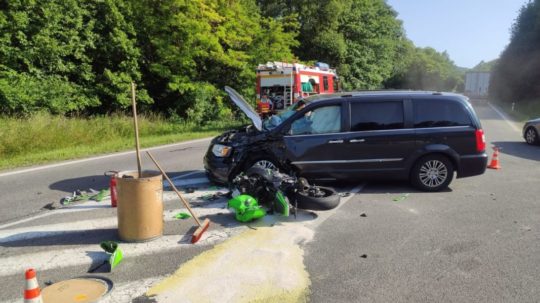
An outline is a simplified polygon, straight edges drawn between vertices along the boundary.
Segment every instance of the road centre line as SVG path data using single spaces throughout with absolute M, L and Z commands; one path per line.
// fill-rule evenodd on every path
M 47 165 L 25 169 L 8 172 L 4 173 L 0 173 L 0 177 L 3 177 L 42 170 L 75 164 L 98 160 L 120 156 L 128 155 L 136 152 L 134 151 L 126 151 L 128 152 L 123 152 L 94 157 L 77 160 L 70 161 Z M 145 149 L 141 150 L 141 152 L 145 151 L 149 151 L 162 149 L 171 147 L 208 141 L 212 138 L 202 138 L 204 139 L 199 139 L 177 143 L 159 146 Z
M 513 124 L 512 120 L 508 118 L 505 114 L 494 105 L 490 103 L 487 104 L 506 122 L 514 131 L 521 133 L 520 129 L 519 129 Z

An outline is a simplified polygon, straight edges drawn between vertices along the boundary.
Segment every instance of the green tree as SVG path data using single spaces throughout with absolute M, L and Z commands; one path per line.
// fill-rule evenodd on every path
M 149 88 L 150 95 L 156 100 L 156 108 L 162 111 L 167 111 L 198 123 L 215 118 L 223 109 L 221 105 L 222 88 L 226 85 L 232 86 L 249 95 L 253 95 L 256 64 L 266 60 L 274 59 L 292 60 L 291 46 L 295 45 L 294 32 L 284 32 L 285 26 L 291 25 L 260 17 L 255 1 L 246 0 L 227 1 L 223 0 L 196 0 L 192 1 L 170 0 L 159 1 L 159 5 L 154 0 L 137 0 L 134 5 L 134 11 L 139 12 L 136 17 L 136 21 L 140 47 L 146 60 L 143 66 L 145 83 Z
M 416 48 L 411 51 L 409 50 L 408 54 L 404 59 L 406 63 L 404 67 L 392 78 L 386 83 L 387 87 L 396 88 L 422 90 L 451 91 L 459 91 L 463 84 L 463 74 L 450 58 L 447 52 L 441 53 L 432 48 Z
M 130 16 L 129 7 L 120 1 L 104 0 L 79 1 L 75 0 L 45 0 L 41 1 L 21 0 L 8 0 L 1 3 L 0 20 L 0 106 L 4 112 L 13 113 L 21 112 L 25 113 L 40 110 L 48 110 L 54 113 L 80 112 L 84 110 L 88 112 L 107 111 L 124 108 L 129 105 L 129 83 L 141 79 L 138 63 L 141 54 L 136 47 L 136 34 L 132 25 L 125 18 Z M 139 100 L 147 103 L 152 101 L 142 88 L 139 92 Z
M 483 72 L 490 72 L 492 71 L 494 66 L 496 65 L 498 60 L 497 59 L 486 62 L 484 61 L 483 60 L 471 69 L 472 71 Z
M 503 52 L 494 67 L 491 79 L 490 88 L 490 94 L 491 96 L 504 102 L 521 102 L 531 100 L 538 100 L 540 97 L 540 85 L 538 81 L 540 77 L 540 0 L 535 0 L 529 2 L 522 7 L 518 17 L 512 27 L 512 31 L 510 43 Z
M 57 113 L 61 113 L 98 105 L 99 101 L 94 97 L 86 84 L 91 83 L 94 79 L 91 67 L 91 61 L 85 51 L 92 46 L 95 37 L 91 30 L 92 22 L 85 4 L 75 0 L 52 1 L 10 0 L 2 2 L 0 13 L 0 79 L 0 106 L 3 112 L 13 113 L 18 112 L 29 112 L 44 108 Z
M 353 2 L 346 11 L 340 25 L 340 32 L 344 35 L 346 45 L 345 56 L 338 67 L 344 80 L 344 87 L 350 89 L 372 89 L 382 87 L 383 83 L 395 73 L 395 69 L 400 66 L 402 54 L 406 49 L 407 44 L 401 22 L 397 20 L 395 11 L 387 5 L 385 1 L 359 0 Z
M 92 84 L 96 95 L 101 100 L 100 111 L 114 111 L 130 107 L 131 103 L 130 84 L 134 82 L 138 83 L 137 90 L 137 101 L 145 105 L 153 102 L 141 82 L 142 76 L 139 63 L 142 59 L 140 50 L 137 45 L 137 35 L 133 22 L 133 15 L 130 7 L 126 2 L 113 0 L 96 0 L 88 2 L 94 23 L 92 31 L 95 36 L 93 47 L 89 49 L 88 54 L 92 63 L 92 70 L 95 80 Z
M 395 11 L 383 0 L 260 0 L 261 11 L 271 17 L 279 19 L 289 16 L 296 16 L 299 24 L 299 46 L 293 49 L 295 53 L 302 61 L 323 61 L 338 69 L 345 89 L 358 89 L 377 88 L 383 86 L 383 81 L 392 76 L 400 65 L 401 54 L 407 44 L 401 23 L 396 17 Z

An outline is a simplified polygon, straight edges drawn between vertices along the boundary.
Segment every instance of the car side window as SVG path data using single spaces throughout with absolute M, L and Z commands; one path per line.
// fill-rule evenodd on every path
M 468 126 L 472 124 L 469 114 L 460 103 L 451 101 L 434 99 L 434 100 L 413 100 L 414 126 L 416 128 L 442 127 L 459 126 Z
M 387 102 L 355 102 L 351 103 L 351 131 L 364 131 L 379 130 L 402 129 L 404 126 L 404 116 L 403 103 L 400 101 L 389 101 Z
M 328 106 L 317 108 L 311 111 L 306 112 L 303 116 L 297 119 L 291 124 L 291 128 L 288 134 L 295 135 L 317 134 L 334 133 L 341 131 L 341 106 L 337 105 L 332 106 Z

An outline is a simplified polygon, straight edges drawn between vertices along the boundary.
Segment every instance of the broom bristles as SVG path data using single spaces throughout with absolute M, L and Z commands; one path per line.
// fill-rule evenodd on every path
M 192 236 L 191 243 L 193 244 L 200 240 L 200 237 L 201 239 L 203 233 L 208 229 L 210 222 L 208 218 L 206 218 L 202 224 L 202 225 L 198 227 Z

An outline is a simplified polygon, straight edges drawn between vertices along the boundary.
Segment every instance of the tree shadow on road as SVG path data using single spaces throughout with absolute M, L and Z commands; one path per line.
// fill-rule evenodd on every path
M 97 190 L 105 189 L 109 187 L 110 180 L 111 176 L 101 175 L 91 175 L 93 176 L 88 176 L 66 179 L 52 183 L 49 186 L 50 189 L 71 193 L 77 190 L 88 190 L 91 188 Z M 168 176 L 172 179 L 182 175 L 189 174 L 199 171 L 191 170 L 186 171 L 166 172 Z M 153 166 L 148 168 L 154 170 Z M 205 173 L 201 171 L 201 175 Z M 190 175 L 185 178 L 191 177 Z
M 523 141 L 497 141 L 491 143 L 496 146 L 501 148 L 500 152 L 504 154 L 510 155 L 525 159 L 536 161 L 540 161 L 540 146 L 529 145 Z
M 60 231 L 56 232 L 44 231 L 45 232 L 35 231 L 13 235 L 14 240 L 11 242 L 9 238 L 3 239 L 0 243 L 0 247 L 25 247 L 48 246 L 75 245 L 95 244 L 99 246 L 99 243 L 106 240 L 121 241 L 118 236 L 118 232 L 116 228 L 112 228 L 108 229 L 99 229 L 75 231 Z M 24 237 L 26 233 L 29 237 Z
M 110 177 L 103 175 L 94 175 L 92 176 L 87 176 L 68 179 L 63 180 L 50 184 L 49 187 L 50 189 L 55 190 L 71 193 L 77 190 L 88 190 L 91 188 L 97 190 L 104 189 L 109 187 Z

